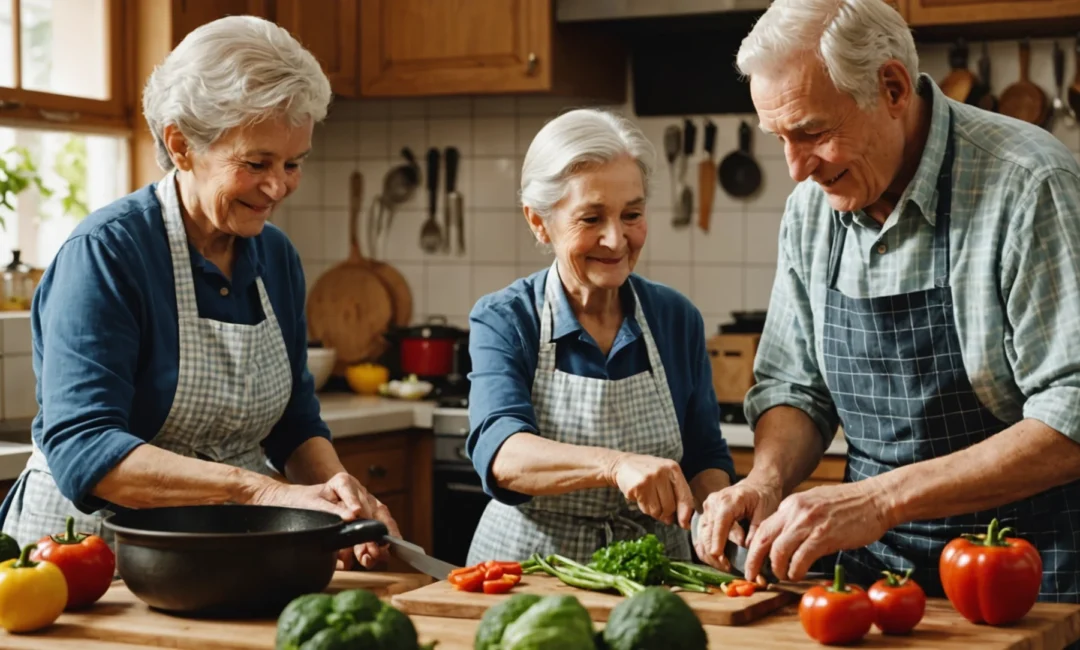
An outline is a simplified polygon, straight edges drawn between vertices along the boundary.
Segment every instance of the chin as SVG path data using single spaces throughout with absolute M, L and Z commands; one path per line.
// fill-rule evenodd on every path
M 830 194 L 826 192 L 827 201 L 832 208 L 839 212 L 853 212 L 861 209 L 865 206 L 861 200 L 857 198 L 845 195 Z

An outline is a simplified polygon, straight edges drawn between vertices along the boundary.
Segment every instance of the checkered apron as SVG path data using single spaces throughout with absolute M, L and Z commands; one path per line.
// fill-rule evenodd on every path
M 950 136 L 937 186 L 939 198 L 933 249 L 935 288 L 901 295 L 861 299 L 848 297 L 835 288 L 846 231 L 835 214 L 824 327 L 824 357 L 827 382 L 845 432 L 849 448 L 845 481 L 858 481 L 910 464 L 956 452 L 984 440 L 1008 427 L 980 404 L 965 371 L 953 313 L 949 273 L 949 233 L 954 146 L 950 122 Z M 931 596 L 943 596 L 937 564 L 945 543 L 961 534 L 983 532 L 994 517 L 1034 544 L 1041 553 L 1044 569 L 1040 600 L 1080 603 L 1080 554 L 1080 481 L 991 510 L 964 515 L 901 524 L 867 547 L 841 553 L 818 566 L 825 568 L 838 558 L 853 581 L 867 585 L 880 578 L 882 570 L 914 570 L 913 576 Z
M 532 399 L 541 437 L 584 447 L 600 447 L 680 461 L 683 451 L 680 429 L 662 361 L 635 290 L 635 317 L 642 330 L 651 370 L 620 380 L 606 380 L 572 375 L 556 369 L 556 343 L 552 338 L 558 271 L 556 262 L 548 272 L 542 304 L 538 302 L 541 330 L 537 369 L 533 380 Z M 491 500 L 481 518 L 467 558 L 470 564 L 490 559 L 525 560 L 535 552 L 545 556 L 555 553 L 586 563 L 596 550 L 614 541 L 635 539 L 652 532 L 664 543 L 669 555 L 682 560 L 691 557 L 688 532 L 655 520 L 631 506 L 617 488 L 604 487 L 557 495 L 536 496 L 526 504 L 512 506 Z
M 172 171 L 157 187 L 170 247 L 178 312 L 179 366 L 176 390 L 169 414 L 151 444 L 181 455 L 228 464 L 266 474 L 270 470 L 260 444 L 284 412 L 292 391 L 292 374 L 284 340 L 261 278 L 256 279 L 264 320 L 256 325 L 239 325 L 199 317 L 188 246 Z M 113 537 L 100 523 L 111 512 L 107 508 L 91 514 L 82 513 L 60 493 L 49 470 L 46 457 L 36 446 L 11 495 L 2 530 L 25 545 L 46 535 L 64 531 L 67 515 L 75 517 L 77 530 L 99 534 L 111 543 Z

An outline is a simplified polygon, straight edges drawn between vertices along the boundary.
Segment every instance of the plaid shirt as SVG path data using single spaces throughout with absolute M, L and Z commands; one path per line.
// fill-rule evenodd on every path
M 954 112 L 956 147 L 949 258 L 954 309 L 965 368 L 979 400 L 1005 423 L 1033 417 L 1080 443 L 1080 166 L 1066 147 L 1044 129 L 947 99 L 928 75 L 920 76 L 920 92 L 932 102 L 932 123 L 920 165 L 892 214 L 882 226 L 862 212 L 841 214 L 840 223 L 848 230 L 836 288 L 852 297 L 877 297 L 920 291 L 934 286 L 931 250 L 937 204 L 936 181 L 945 151 L 950 106 Z M 744 407 L 751 426 L 771 406 L 788 405 L 802 409 L 813 419 L 829 445 L 839 422 L 823 373 L 822 339 L 833 212 L 818 184 L 806 180 L 789 196 L 779 235 L 778 267 L 766 324 L 755 362 L 756 385 L 748 393 Z

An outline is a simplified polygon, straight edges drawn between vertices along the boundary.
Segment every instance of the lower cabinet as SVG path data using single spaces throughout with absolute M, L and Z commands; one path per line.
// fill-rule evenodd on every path
M 817 486 L 837 484 L 842 483 L 847 459 L 843 456 L 826 455 L 809 478 L 797 486 L 795 491 L 803 491 Z M 734 463 L 737 477 L 745 477 L 753 467 L 753 450 L 743 448 L 732 448 L 730 450 Z
M 432 486 L 433 462 L 433 435 L 430 430 L 410 429 L 390 433 L 337 439 L 334 443 L 344 468 L 354 476 L 377 498 L 386 505 L 400 528 L 402 538 L 423 547 L 430 554 L 433 546 Z M 393 557 L 387 570 L 399 572 L 416 572 L 412 568 Z

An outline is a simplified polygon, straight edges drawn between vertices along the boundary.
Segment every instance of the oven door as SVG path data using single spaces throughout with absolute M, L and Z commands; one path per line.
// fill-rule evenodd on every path
M 470 545 L 481 517 L 491 498 L 483 491 L 480 478 L 468 460 L 440 460 L 437 455 L 433 476 L 434 556 L 458 566 L 465 566 Z M 445 447 L 451 444 L 460 445 L 463 451 L 465 439 L 460 437 L 455 441 L 437 438 L 436 445 Z

